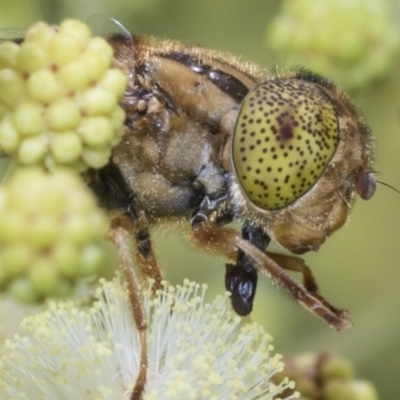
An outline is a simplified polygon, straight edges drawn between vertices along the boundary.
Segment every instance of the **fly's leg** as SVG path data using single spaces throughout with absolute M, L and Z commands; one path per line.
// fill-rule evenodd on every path
M 140 284 L 134 269 L 131 254 L 128 243 L 133 227 L 132 221 L 129 215 L 125 214 L 112 220 L 111 227 L 109 235 L 111 239 L 116 245 L 121 260 L 122 270 L 128 288 L 129 298 L 135 324 L 138 332 L 140 343 L 140 349 L 139 370 L 134 387 L 129 400 L 142 400 L 147 378 L 148 361 L 147 350 L 147 321 L 142 299 L 142 294 Z
M 130 229 L 131 235 L 135 240 L 135 255 L 142 277 L 146 284 L 149 277 L 154 280 L 153 286 L 154 290 L 160 289 L 163 276 L 156 260 L 155 254 L 151 244 L 148 226 L 148 220 L 142 208 L 137 202 L 135 196 L 130 189 L 119 168 L 111 160 L 105 167 L 99 170 L 90 170 L 84 173 L 83 177 L 88 181 L 90 187 L 97 196 L 103 208 L 111 210 L 118 210 L 128 221 L 130 217 Z
M 138 214 L 131 211 L 113 219 L 111 223 L 111 227 L 109 235 L 111 239 L 116 245 L 121 260 L 122 270 L 128 287 L 129 299 L 131 306 L 136 327 L 138 331 L 141 349 L 140 349 L 139 372 L 129 400 L 142 400 L 147 378 L 148 361 L 147 350 L 147 321 L 142 299 L 142 294 L 140 281 L 135 272 L 133 263 L 131 250 L 129 246 L 129 238 L 134 237 L 136 247 L 135 254 L 140 274 L 140 278 L 143 280 L 153 279 L 152 288 L 154 292 L 158 289 L 162 288 L 163 275 L 158 265 L 151 243 L 148 227 L 148 223 L 147 219 L 143 213 Z
M 305 264 L 304 260 L 299 257 L 291 256 L 283 254 L 279 254 L 270 252 L 266 252 L 267 256 L 276 262 L 281 267 L 286 270 L 301 273 L 303 277 L 303 284 L 306 289 L 311 293 L 319 293 L 318 285 L 310 268 Z
M 151 285 L 154 292 L 162 288 L 162 282 L 164 278 L 162 271 L 158 264 L 154 250 L 151 241 L 147 217 L 146 217 L 144 212 L 137 213 L 134 223 L 133 234 L 135 241 L 135 256 L 137 261 L 141 276 L 145 283 L 145 285 L 150 278 L 155 282 Z
M 323 320 L 330 326 L 339 331 L 351 326 L 351 320 L 347 311 L 338 309 L 329 304 L 322 296 L 315 292 L 311 292 L 290 276 L 275 260 L 246 240 L 242 238 L 240 234 L 234 230 L 220 227 L 215 223 L 205 220 L 199 221 L 193 225 L 192 238 L 194 243 L 212 252 L 221 254 L 234 262 L 237 261 L 238 248 L 253 260 L 258 270 L 270 277 L 273 281 L 284 289 L 299 303 L 312 313 Z
M 241 316 L 246 316 L 252 311 L 253 303 L 257 285 L 257 269 L 253 260 L 242 250 L 238 248 L 236 264 L 226 264 L 225 285 L 226 289 L 231 292 L 231 300 L 232 306 L 236 313 Z M 219 196 L 205 196 L 199 208 L 192 217 L 192 227 L 204 221 L 211 221 L 219 225 L 223 225 L 227 223 L 231 222 L 233 216 L 224 192 L 220 192 Z M 242 235 L 243 239 L 248 241 L 260 250 L 264 251 L 270 242 L 270 238 L 262 229 L 246 224 L 242 230 Z
M 257 273 L 257 267 L 251 257 L 239 248 L 237 254 L 236 265 L 232 264 L 226 264 L 225 285 L 226 289 L 231 292 L 231 300 L 232 306 L 236 313 L 241 316 L 246 316 L 252 311 L 253 305 L 253 301 L 255 296 L 258 278 Z M 262 229 L 245 224 L 242 230 L 242 238 L 248 241 L 254 246 L 264 252 L 270 241 L 269 237 Z
M 236 264 L 226 264 L 225 285 L 226 289 L 231 292 L 231 300 L 232 306 L 236 313 L 241 316 L 246 316 L 251 312 L 257 284 L 257 270 L 252 259 L 242 250 L 238 249 Z M 191 221 L 193 226 L 206 221 L 211 221 L 219 225 L 223 225 L 232 221 L 233 215 L 229 206 L 225 192 L 220 192 L 220 195 L 206 195 L 203 200 L 198 209 L 194 214 Z M 264 251 L 270 240 L 268 236 L 260 229 L 249 225 L 245 225 L 242 230 L 243 239 L 250 241 L 254 245 Z

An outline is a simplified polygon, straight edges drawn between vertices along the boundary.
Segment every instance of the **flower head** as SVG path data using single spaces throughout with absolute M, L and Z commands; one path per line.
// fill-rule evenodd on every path
M 0 149 L 9 154 L 16 154 L 19 162 L 25 165 L 43 165 L 49 170 L 61 165 L 83 170 L 89 167 L 99 168 L 107 163 L 113 146 L 119 142 L 124 131 L 125 114 L 118 102 L 124 94 L 127 78 L 122 71 L 112 68 L 113 50 L 106 40 L 100 37 L 92 37 L 89 27 L 80 21 L 68 19 L 62 22 L 59 27 L 39 22 L 28 29 L 24 40 L 20 45 L 13 42 L 0 43 Z
M 144 399 L 194 399 L 276 399 L 286 389 L 294 386 L 286 377 L 276 385 L 270 379 L 284 368 L 279 355 L 272 355 L 271 337 L 256 323 L 246 323 L 232 312 L 226 296 L 220 296 L 211 304 L 204 304 L 204 287 L 186 281 L 182 287 L 173 288 L 167 285 L 153 299 L 150 287 L 144 295 L 144 303 L 149 323 L 148 348 L 148 379 Z M 0 363 L 0 397 L 19 399 L 128 399 L 138 372 L 140 344 L 126 292 L 118 279 L 111 282 L 103 281 L 96 293 L 97 301 L 91 309 L 83 310 L 71 302 L 58 304 L 52 303 L 46 312 L 26 319 L 21 324 L 27 335 L 6 342 L 6 349 Z M 288 400 L 298 397 L 297 393 L 284 398 Z
M 372 81 L 385 75 L 395 63 L 399 48 L 399 31 L 390 15 L 389 2 L 382 0 L 329 0 L 317 2 L 310 0 L 284 0 L 280 12 L 272 20 L 266 32 L 266 38 L 269 45 L 274 49 L 281 60 L 294 65 L 305 65 L 312 70 L 336 81 L 342 86 L 351 89 L 361 88 Z
M 97 206 L 95 197 L 75 173 L 69 170 L 57 170 L 50 174 L 34 167 L 18 169 L 0 190 L 0 290 L 10 293 L 15 297 L 26 302 L 35 302 L 48 297 L 64 297 L 70 294 L 80 278 L 96 277 L 104 255 L 102 241 L 107 231 L 108 223 L 107 217 Z

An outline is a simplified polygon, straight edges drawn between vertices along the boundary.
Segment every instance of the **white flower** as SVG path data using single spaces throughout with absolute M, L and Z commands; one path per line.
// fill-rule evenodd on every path
M 180 399 L 190 400 L 267 399 L 277 399 L 282 391 L 294 386 L 287 378 L 279 384 L 271 383 L 271 377 L 284 368 L 279 355 L 271 355 L 271 337 L 255 322 L 246 323 L 232 312 L 227 296 L 220 296 L 211 304 L 204 304 L 205 287 L 186 281 L 182 287 L 174 288 L 168 285 L 155 298 L 151 298 L 149 289 L 143 296 L 149 324 L 148 352 L 149 362 L 145 400 Z M 6 341 L 5 350 L 0 363 L 0 399 L 46 399 L 50 400 L 129 399 L 138 371 L 140 344 L 125 291 L 117 278 L 111 282 L 103 281 L 96 293 L 97 301 L 92 309 L 84 310 L 72 302 L 51 304 L 46 312 L 25 319 L 21 324 L 27 336 Z M 298 397 L 298 393 L 284 398 L 288 400 Z

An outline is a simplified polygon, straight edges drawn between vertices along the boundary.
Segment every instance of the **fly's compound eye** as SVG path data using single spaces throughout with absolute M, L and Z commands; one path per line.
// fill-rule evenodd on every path
M 240 110 L 233 137 L 233 163 L 240 185 L 252 203 L 265 210 L 275 210 L 283 208 L 298 199 L 316 183 L 335 152 L 339 138 L 339 129 L 336 111 L 329 98 L 321 88 L 313 83 L 296 79 L 278 79 L 265 82 L 257 87 L 245 98 Z

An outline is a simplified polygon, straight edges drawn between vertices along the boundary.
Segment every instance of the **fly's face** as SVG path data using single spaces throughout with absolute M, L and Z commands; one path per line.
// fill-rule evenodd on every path
M 330 82 L 298 70 L 292 76 L 277 78 L 261 84 L 250 93 L 243 103 L 237 120 L 232 143 L 232 160 L 236 179 L 233 184 L 237 204 L 244 214 L 256 219 L 264 226 L 270 237 L 286 248 L 296 253 L 317 249 L 331 232 L 339 228 L 346 222 L 355 192 L 365 199 L 372 197 L 375 189 L 375 181 L 372 174 L 373 146 L 371 134 L 354 105 L 346 95 Z

